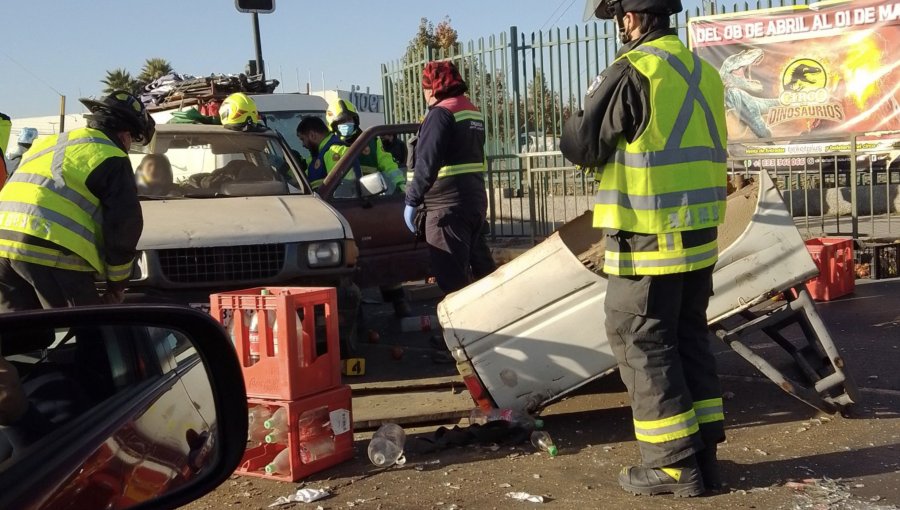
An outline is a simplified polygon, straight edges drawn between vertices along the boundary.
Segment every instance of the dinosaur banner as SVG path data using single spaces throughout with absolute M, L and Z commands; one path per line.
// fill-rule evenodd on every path
M 853 0 L 820 2 L 816 4 L 731 13 L 691 19 L 689 26 L 690 45 L 699 55 L 718 69 L 725 85 L 729 142 L 753 142 L 771 138 L 792 137 L 790 143 L 760 145 L 785 154 L 786 145 L 798 150 L 797 142 L 816 141 L 832 137 L 847 140 L 849 134 L 900 129 L 900 1 Z M 816 152 L 841 151 L 841 144 L 815 143 Z

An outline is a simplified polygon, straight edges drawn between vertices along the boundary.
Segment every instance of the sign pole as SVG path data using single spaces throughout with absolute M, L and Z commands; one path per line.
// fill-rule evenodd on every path
M 255 47 L 257 72 L 261 75 L 263 83 L 265 83 L 265 70 L 263 62 L 261 44 L 261 40 L 259 26 L 258 12 L 253 12 L 252 17 L 253 31 Z

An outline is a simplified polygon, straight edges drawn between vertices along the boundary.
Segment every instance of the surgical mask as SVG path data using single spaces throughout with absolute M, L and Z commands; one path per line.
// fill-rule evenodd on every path
M 356 128 L 355 124 L 351 123 L 338 124 L 337 129 L 338 133 L 343 137 L 347 137 L 354 133 Z

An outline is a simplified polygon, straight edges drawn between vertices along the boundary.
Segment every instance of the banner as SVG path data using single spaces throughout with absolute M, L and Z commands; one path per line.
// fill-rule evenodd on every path
M 897 130 L 900 126 L 900 1 L 853 0 L 732 13 L 692 19 L 689 24 L 690 45 L 699 56 L 718 69 L 725 85 L 728 137 L 730 142 L 751 142 L 774 137 L 797 137 L 795 142 L 832 136 L 846 141 L 850 133 Z M 756 150 L 785 154 L 791 152 L 783 143 L 779 148 L 768 144 L 758 146 Z M 822 143 L 821 148 L 835 145 Z

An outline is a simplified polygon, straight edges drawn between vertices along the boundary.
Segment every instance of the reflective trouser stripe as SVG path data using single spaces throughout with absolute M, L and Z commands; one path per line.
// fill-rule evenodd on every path
M 467 173 L 485 172 L 486 168 L 485 163 L 470 163 L 466 164 L 450 165 L 439 168 L 437 178 L 444 178 Z
M 106 277 L 110 281 L 122 281 L 127 279 L 131 276 L 133 268 L 133 261 L 120 265 L 107 265 Z
M 696 247 L 680 250 L 666 250 L 647 252 L 617 252 L 609 250 L 605 251 L 604 271 L 609 274 L 622 275 L 638 274 L 643 275 L 656 275 L 683 272 L 699 269 L 713 265 L 717 261 L 718 253 L 717 242 L 713 241 Z
M 58 250 L 35 246 L 24 243 L 0 239 L 0 256 L 13 260 L 17 260 L 61 269 L 85 272 L 92 272 L 96 270 L 85 260 L 75 255 L 67 255 Z
M 694 410 L 691 409 L 685 412 L 669 418 L 649 421 L 634 420 L 635 433 L 637 440 L 651 443 L 661 443 L 687 437 L 699 431 L 699 427 L 696 415 Z
M 693 403 L 693 408 L 696 415 L 698 423 L 702 424 L 715 422 L 716 421 L 724 421 L 724 411 L 722 398 L 713 398 Z

